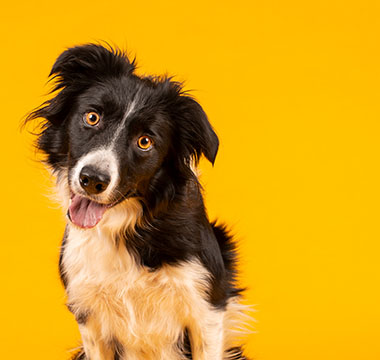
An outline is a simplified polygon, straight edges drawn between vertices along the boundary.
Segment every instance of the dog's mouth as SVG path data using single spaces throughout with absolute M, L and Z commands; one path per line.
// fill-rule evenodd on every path
M 71 222 L 80 228 L 87 229 L 95 227 L 101 220 L 106 210 L 111 208 L 115 206 L 125 200 L 131 196 L 131 194 L 127 194 L 118 200 L 112 203 L 108 204 L 103 204 L 77 194 L 71 193 L 70 203 L 67 214 Z
M 99 203 L 82 196 L 73 193 L 71 196 L 71 200 L 70 205 L 68 211 L 68 216 L 72 223 L 84 229 L 91 228 L 97 225 L 102 218 L 109 205 Z

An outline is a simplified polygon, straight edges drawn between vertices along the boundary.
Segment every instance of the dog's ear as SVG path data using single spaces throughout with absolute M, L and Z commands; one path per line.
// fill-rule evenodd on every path
M 135 69 L 135 61 L 130 61 L 125 53 L 118 49 L 108 48 L 95 44 L 88 44 L 71 48 L 65 51 L 59 56 L 54 65 L 49 76 L 56 80 L 56 86 L 55 90 L 65 87 L 73 86 L 74 85 L 78 88 L 87 86 L 92 83 L 110 76 L 118 77 L 128 73 L 132 73 Z
M 57 59 L 49 75 L 54 82 L 54 86 L 51 92 L 59 91 L 57 95 L 43 104 L 29 115 L 26 120 L 27 121 L 39 118 L 44 118 L 50 123 L 54 125 L 58 125 L 62 124 L 68 115 L 77 95 L 91 85 L 107 77 L 118 76 L 134 72 L 135 66 L 135 62 L 129 60 L 125 53 L 117 49 L 108 48 L 95 44 L 89 44 L 70 48 L 63 52 Z
M 193 158 L 197 164 L 202 154 L 213 164 L 214 164 L 219 145 L 219 140 L 210 123 L 204 111 L 198 102 L 190 96 L 184 94 L 180 94 L 177 102 L 175 111 L 177 119 L 180 139 L 179 140 L 185 160 L 189 162 Z

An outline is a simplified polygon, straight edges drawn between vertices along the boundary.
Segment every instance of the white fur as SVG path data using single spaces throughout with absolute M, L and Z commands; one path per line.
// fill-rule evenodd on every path
M 112 149 L 115 145 L 116 141 L 120 134 L 123 129 L 124 129 L 125 125 L 126 122 L 128 118 L 135 110 L 138 99 L 138 95 L 139 93 L 138 91 L 133 101 L 129 104 L 125 113 L 113 136 L 111 143 L 111 145 Z
M 223 351 L 234 345 L 234 341 L 237 319 L 241 316 L 243 307 L 233 298 L 224 311 L 214 309 L 208 301 L 209 273 L 197 258 L 177 265 L 166 265 L 153 272 L 138 264 L 122 242 L 115 240 L 122 230 L 133 231 L 135 224 L 139 221 L 142 209 L 140 203 L 134 199 L 129 199 L 108 210 L 98 225 L 91 229 L 81 229 L 69 222 L 67 228 L 66 241 L 63 254 L 63 265 L 67 282 L 67 294 L 69 307 L 78 318 L 84 314 L 88 315 L 86 322 L 79 325 L 85 351 L 90 360 L 114 360 L 112 347 L 116 339 L 124 350 L 121 360 L 179 360 L 184 359 L 178 344 L 185 328 L 189 329 L 194 360 L 218 360 L 227 359 Z M 66 178 L 62 172 L 58 178 L 58 187 L 63 198 L 69 193 Z M 64 201 L 63 205 L 67 210 L 68 202 Z
M 83 190 L 79 182 L 80 173 L 83 167 L 91 165 L 94 166 L 102 172 L 109 175 L 111 180 L 106 190 L 100 194 L 96 196 L 96 200 L 103 203 L 112 202 L 111 194 L 113 194 L 119 182 L 119 162 L 115 153 L 110 146 L 107 148 L 100 148 L 92 151 L 80 158 L 71 172 L 70 179 L 70 183 L 73 190 L 76 193 L 86 196 L 86 194 Z

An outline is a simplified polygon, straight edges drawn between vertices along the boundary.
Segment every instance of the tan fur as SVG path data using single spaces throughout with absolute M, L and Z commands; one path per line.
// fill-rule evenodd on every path
M 196 258 L 175 266 L 167 265 L 153 272 L 146 268 L 137 264 L 123 243 L 116 241 L 117 237 L 121 230 L 133 230 L 141 215 L 141 206 L 136 199 L 130 199 L 108 210 L 99 224 L 93 229 L 80 229 L 69 222 L 63 260 L 63 265 L 68 282 L 66 291 L 70 308 L 77 317 L 88 315 L 85 323 L 79 325 L 86 354 L 92 360 L 113 360 L 114 342 L 119 342 L 124 350 L 121 360 L 180 360 L 184 358 L 178 344 L 185 328 L 189 329 L 194 360 L 221 360 L 225 349 L 233 344 L 235 322 L 241 312 L 241 306 L 235 301 L 231 301 L 225 310 L 214 310 L 207 300 L 209 273 Z M 67 183 L 64 175 L 58 178 L 58 186 L 63 199 L 67 194 Z M 67 210 L 68 202 L 63 204 Z

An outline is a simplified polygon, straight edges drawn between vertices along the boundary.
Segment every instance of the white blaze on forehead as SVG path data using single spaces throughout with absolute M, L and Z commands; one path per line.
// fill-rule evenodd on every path
M 106 190 L 98 196 L 104 199 L 104 201 L 108 200 L 113 191 L 116 187 L 119 181 L 119 162 L 117 158 L 116 154 L 111 147 L 106 148 L 100 148 L 88 153 L 79 159 L 79 160 L 75 166 L 71 176 L 71 183 L 73 186 L 73 190 L 78 192 L 81 187 L 79 180 L 80 174 L 82 170 L 85 166 L 92 166 L 96 168 L 100 172 L 109 175 L 111 180 Z
M 120 123 L 117 128 L 112 138 L 111 142 L 110 147 L 114 147 L 116 141 L 124 127 L 129 116 L 135 112 L 136 110 L 139 99 L 140 88 L 139 88 L 136 93 L 132 101 L 129 103 L 127 108 Z
M 136 104 L 135 100 L 133 100 L 128 106 L 128 107 L 123 117 L 121 122 L 118 126 L 112 138 L 111 145 L 112 147 L 113 145 L 119 136 L 121 132 L 125 125 L 126 121 L 130 114 L 131 114 L 134 112 Z

